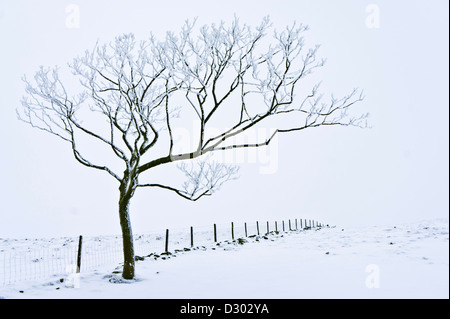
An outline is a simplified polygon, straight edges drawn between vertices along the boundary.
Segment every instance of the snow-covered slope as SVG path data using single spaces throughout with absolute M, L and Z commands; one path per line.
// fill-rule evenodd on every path
M 56 278 L 44 281 L 29 281 L 0 287 L 0 296 L 4 298 L 231 298 L 387 298 L 449 298 L 449 221 L 435 220 L 411 224 L 344 229 L 340 227 L 321 228 L 246 238 L 243 244 L 236 242 L 221 242 L 219 246 L 212 244 L 204 248 L 174 253 L 170 258 L 161 256 L 155 259 L 153 255 L 137 262 L 137 280 L 124 282 L 114 267 L 82 272 L 78 281 L 73 278 Z

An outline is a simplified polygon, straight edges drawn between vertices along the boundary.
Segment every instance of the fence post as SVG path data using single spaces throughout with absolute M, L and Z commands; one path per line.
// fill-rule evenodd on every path
M 288 222 L 289 220 L 289 231 L 292 231 L 291 226 L 291 221 L 289 218 Z
M 191 225 L 190 229 L 190 233 L 191 245 L 191 249 L 194 245 L 193 238 L 193 228 Z
M 166 254 L 169 250 L 168 251 L 169 237 L 169 229 L 166 229 L 166 233 L 165 248 L 165 249 Z
M 81 260 L 82 244 L 82 235 L 80 235 L 79 238 L 78 250 L 77 257 L 77 267 L 76 272 L 79 273 L 80 273 L 81 264 Z
M 231 228 L 232 240 L 234 240 L 234 225 L 232 221 L 231 223 Z
M 217 235 L 216 224 L 214 224 L 214 242 L 217 242 Z
M 300 219 L 300 229 L 303 229 L 302 223 L 302 219 Z
M 275 221 L 275 231 L 278 232 L 277 227 L 277 221 Z
M 297 219 L 295 219 L 295 229 L 298 230 Z
M 285 230 L 285 224 L 283 219 L 282 224 L 283 233 Z
M 257 229 L 257 235 L 260 235 L 259 230 L 259 225 L 258 221 L 256 221 Z
M 245 237 L 248 237 L 247 232 L 247 225 L 245 221 L 244 225 L 245 231 Z

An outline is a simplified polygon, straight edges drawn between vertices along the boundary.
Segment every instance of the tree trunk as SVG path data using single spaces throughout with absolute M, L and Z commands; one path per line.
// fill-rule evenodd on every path
M 133 183 L 122 182 L 120 188 L 119 211 L 121 229 L 122 231 L 123 243 L 124 263 L 122 277 L 125 279 L 133 279 L 135 275 L 135 267 L 134 244 L 132 230 L 129 213 L 129 207 L 130 201 L 134 193 L 135 188 Z

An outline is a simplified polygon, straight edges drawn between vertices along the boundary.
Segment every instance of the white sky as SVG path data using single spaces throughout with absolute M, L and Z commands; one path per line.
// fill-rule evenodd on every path
M 69 145 L 53 136 L 36 130 L 17 120 L 15 110 L 24 91 L 21 75 L 26 74 L 31 77 L 39 66 L 64 66 L 76 56 L 93 47 L 95 41 L 108 42 L 121 33 L 133 32 L 138 39 L 144 39 L 151 32 L 160 37 L 168 30 L 178 31 L 184 20 L 198 17 L 198 24 L 232 20 L 235 13 L 245 23 L 256 25 L 268 13 L 274 25 L 280 29 L 295 21 L 309 24 L 308 45 L 321 44 L 320 56 L 327 58 L 327 65 L 318 71 L 317 78 L 323 80 L 323 93 L 348 93 L 354 87 L 364 88 L 366 99 L 354 112 L 369 111 L 371 129 L 328 127 L 280 136 L 270 151 L 277 167 L 274 174 L 260 174 L 262 163 L 242 165 L 239 180 L 230 182 L 212 197 L 191 203 L 169 192 L 138 188 L 131 207 L 131 220 L 135 233 L 170 227 L 210 224 L 217 222 L 308 218 L 338 225 L 400 222 L 429 218 L 448 216 L 449 202 L 449 103 L 448 0 L 422 1 L 331 1 L 234 1 L 213 2 L 209 1 L 32 1 L 0 0 L 0 87 L 1 91 L 0 140 L 2 179 L 0 186 L 0 237 L 64 236 L 120 233 L 117 205 L 118 185 L 108 174 L 83 167 L 73 159 Z M 79 7 L 79 28 L 68 28 L 66 21 L 70 14 L 65 11 L 71 3 Z M 378 9 L 379 27 L 370 29 L 365 21 Z

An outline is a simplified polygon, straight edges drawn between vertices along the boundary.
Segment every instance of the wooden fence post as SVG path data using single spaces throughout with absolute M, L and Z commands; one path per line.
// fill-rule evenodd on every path
M 190 229 L 190 233 L 191 245 L 191 249 L 194 245 L 193 238 L 193 228 L 191 225 Z
M 285 230 L 285 224 L 283 219 L 282 224 L 283 233 Z
M 165 249 L 166 254 L 169 250 L 168 248 L 169 240 L 169 229 L 166 229 L 166 233 L 165 248 Z
M 269 223 L 267 220 L 267 234 L 270 232 L 269 227 Z
M 297 219 L 295 219 L 295 229 L 298 230 Z
M 234 225 L 232 221 L 231 223 L 231 228 L 232 240 L 234 240 Z
M 82 244 L 82 235 L 80 235 L 79 238 L 78 250 L 77 257 L 77 267 L 76 272 L 79 273 L 80 273 L 81 264 L 81 260 Z
M 303 229 L 302 223 L 302 219 L 300 219 L 300 229 Z
M 275 221 L 275 231 L 278 232 L 277 227 L 277 221 Z
M 214 224 L 214 242 L 217 242 L 217 233 L 216 224 Z
M 247 225 L 245 221 L 244 225 L 245 231 L 245 237 L 248 237 L 247 230 Z
M 259 225 L 258 221 L 256 221 L 257 229 L 257 235 L 261 234 L 259 232 Z
M 291 225 L 291 221 L 289 218 L 288 222 L 289 220 L 289 231 L 292 231 Z

